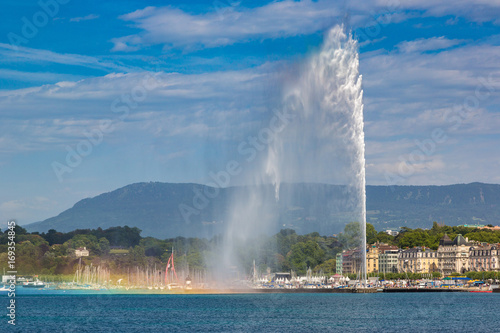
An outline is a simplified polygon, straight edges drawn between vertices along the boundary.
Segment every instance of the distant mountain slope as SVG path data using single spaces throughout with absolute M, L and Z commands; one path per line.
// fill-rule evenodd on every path
M 380 231 L 385 224 L 389 227 L 406 226 L 413 228 L 429 228 L 432 221 L 443 222 L 448 225 L 471 224 L 500 224 L 500 185 L 494 184 L 472 183 L 443 186 L 367 186 L 367 221 L 373 224 Z
M 224 229 L 224 220 L 227 215 L 231 199 L 236 195 L 245 195 L 249 188 L 235 187 L 220 189 L 218 195 L 206 202 L 198 201 L 198 207 L 205 206 L 201 209 L 196 209 L 193 200 L 195 193 L 215 190 L 204 185 L 194 184 L 157 183 L 132 184 L 108 193 L 79 201 L 71 208 L 52 218 L 24 226 L 30 231 L 44 232 L 50 229 L 67 232 L 75 229 L 106 228 L 113 226 L 135 226 L 143 230 L 142 235 L 163 238 L 180 236 L 211 237 Z M 443 222 L 450 226 L 467 223 L 496 224 L 500 223 L 500 185 L 477 183 L 443 186 L 367 186 L 367 221 L 373 224 L 378 231 L 402 226 L 428 228 L 433 221 Z M 343 186 L 320 184 L 282 184 L 279 203 L 274 200 L 274 189 L 270 186 L 264 186 L 259 189 L 271 208 L 280 218 L 274 229 L 292 228 L 301 233 L 317 231 L 321 233 L 337 233 L 340 229 L 338 221 L 349 218 L 333 214 L 329 208 L 333 200 L 342 198 Z M 182 209 L 185 216 L 189 215 L 189 219 L 183 218 Z M 330 223 L 333 219 L 338 223 Z

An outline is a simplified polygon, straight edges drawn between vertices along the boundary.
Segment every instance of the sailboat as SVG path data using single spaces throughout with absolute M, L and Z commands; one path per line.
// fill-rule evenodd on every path
M 172 246 L 172 253 L 168 260 L 165 272 L 165 284 L 168 288 L 169 290 L 173 289 L 177 289 L 181 287 L 180 286 L 178 282 L 178 278 L 175 270 L 174 259 L 174 250 Z M 175 282 L 168 283 L 168 273 L 169 269 L 172 272 L 175 277 Z

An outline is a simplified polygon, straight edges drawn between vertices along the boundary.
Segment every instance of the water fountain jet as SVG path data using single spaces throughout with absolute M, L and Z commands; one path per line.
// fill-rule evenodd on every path
M 366 217 L 365 172 L 362 89 L 362 78 L 359 72 L 358 44 L 351 34 L 346 34 L 343 26 L 336 26 L 328 31 L 321 49 L 310 57 L 293 81 L 285 87 L 281 108 L 284 113 L 290 115 L 292 120 L 280 129 L 269 142 L 265 163 L 256 168 L 255 172 L 249 180 L 250 185 L 240 192 L 234 194 L 226 220 L 227 227 L 220 261 L 227 267 L 237 265 L 236 248 L 261 234 L 272 232 L 273 228 L 284 225 L 279 215 L 284 209 L 292 207 L 297 196 L 303 194 L 284 189 L 284 183 L 320 183 L 338 185 L 343 195 L 332 195 L 328 207 L 313 207 L 310 213 L 320 215 L 312 210 L 317 209 L 326 217 L 324 223 L 326 228 L 316 231 L 331 235 L 334 229 L 340 231 L 345 224 L 355 221 L 359 223 L 361 234 L 355 246 L 359 251 L 361 279 L 366 282 Z M 272 198 L 265 183 L 271 183 L 274 189 Z M 309 188 L 306 184 L 300 188 L 307 192 Z M 324 195 L 322 191 L 310 195 Z
M 361 237 L 358 244 L 361 260 L 361 279 L 366 282 L 366 208 L 365 177 L 365 148 L 364 137 L 362 77 L 359 73 L 359 61 L 358 46 L 351 34 L 346 34 L 343 26 L 337 25 L 328 31 L 321 49 L 309 59 L 296 81 L 287 88 L 282 106 L 295 116 L 294 121 L 288 125 L 275 138 L 269 147 L 266 172 L 275 188 L 275 197 L 279 201 L 280 185 L 283 181 L 294 182 L 316 182 L 345 185 L 345 200 L 343 210 L 350 212 L 351 220 L 360 223 Z

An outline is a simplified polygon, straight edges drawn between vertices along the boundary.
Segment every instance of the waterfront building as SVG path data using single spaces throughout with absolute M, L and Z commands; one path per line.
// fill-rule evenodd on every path
M 354 272 L 353 265 L 352 251 L 348 250 L 344 250 L 342 253 L 342 270 L 343 274 L 351 274 Z
M 362 271 L 361 270 L 362 257 L 360 249 L 356 249 L 352 251 L 351 259 L 352 261 L 352 273 L 358 274 Z
M 398 271 L 398 255 L 400 250 L 397 248 L 395 249 L 389 249 L 385 250 L 381 253 L 379 253 L 379 272 L 382 273 L 397 273 Z
M 461 234 L 457 235 L 453 241 L 445 234 L 441 240 L 437 251 L 438 255 L 438 265 L 439 271 L 444 275 L 448 275 L 456 272 L 460 273 L 464 273 L 469 270 L 469 250 L 472 244 L 465 238 Z
M 398 272 L 407 273 L 430 273 L 438 271 L 438 256 L 437 252 L 428 248 L 424 247 L 415 247 L 410 249 L 400 251 L 398 255 Z
M 361 254 L 359 250 L 360 249 L 354 249 L 352 250 L 347 250 L 343 251 L 342 256 L 342 271 L 344 275 L 347 274 L 357 274 L 360 272 L 361 264 Z
M 485 244 L 470 246 L 469 253 L 469 266 L 470 270 L 477 271 L 500 271 L 499 261 L 499 249 L 498 244 L 494 245 Z
M 336 258 L 336 274 L 342 275 L 343 273 L 343 254 L 341 253 L 337 253 Z
M 382 272 L 380 265 L 380 256 L 387 251 L 396 251 L 396 258 L 392 255 L 388 256 L 384 256 L 384 263 L 386 266 L 385 268 L 386 272 L 392 271 L 392 264 L 394 263 L 397 268 L 397 254 L 399 250 L 397 246 L 377 242 L 367 247 L 367 273 L 371 273 Z M 388 265 L 391 266 L 389 269 L 388 266 Z M 388 259 L 390 262 L 389 264 Z
M 378 272 L 379 267 L 379 249 L 376 243 L 375 244 L 369 245 L 367 251 L 366 255 L 367 273 L 371 273 Z

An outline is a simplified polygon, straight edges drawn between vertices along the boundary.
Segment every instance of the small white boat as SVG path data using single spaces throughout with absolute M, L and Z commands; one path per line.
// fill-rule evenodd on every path
M 30 282 L 26 282 L 22 285 L 23 287 L 24 288 L 43 288 L 45 287 L 45 283 L 36 279 L 38 280 Z

